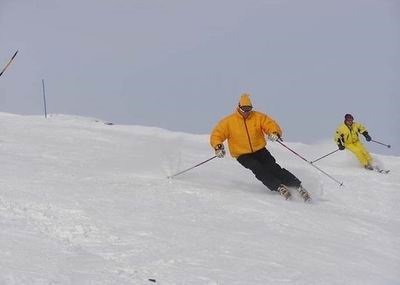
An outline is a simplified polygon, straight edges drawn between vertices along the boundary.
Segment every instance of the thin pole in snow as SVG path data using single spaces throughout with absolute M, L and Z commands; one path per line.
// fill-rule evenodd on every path
M 282 142 L 281 138 L 280 140 L 275 141 L 277 142 L 284 147 L 306 162 L 308 163 L 315 168 L 324 174 L 337 183 L 341 186 L 343 186 L 343 182 L 341 182 L 336 179 L 318 167 L 311 162 L 306 159 L 302 156 L 287 146 L 283 143 Z
M 46 103 L 45 88 L 45 83 L 43 78 L 42 81 L 42 86 L 43 96 L 44 106 L 45 118 L 47 118 L 47 108 Z
M 167 177 L 169 179 L 173 178 L 174 177 L 184 173 L 201 165 L 206 163 L 211 160 L 216 158 L 218 156 L 214 156 L 210 158 L 189 168 L 172 175 Z
M 18 50 L 17 50 L 6 65 L 5 66 L 0 73 L 0 78 L 2 75 L 11 64 L 14 59 L 16 56 L 18 52 Z

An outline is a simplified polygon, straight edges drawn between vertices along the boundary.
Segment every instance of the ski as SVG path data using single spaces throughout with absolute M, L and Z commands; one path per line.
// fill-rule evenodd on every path
M 370 167 L 366 167 L 364 168 L 370 171 L 375 171 L 379 173 L 386 174 L 387 174 L 391 171 L 387 169 L 382 169 L 378 166 L 368 166 Z
M 378 167 L 374 167 L 374 170 L 378 172 L 378 173 L 387 174 L 391 171 L 387 169 L 381 169 Z
M 18 50 L 17 50 L 6 65 L 5 66 L 0 73 L 0 78 L 2 75 L 10 65 L 16 56 L 18 52 Z

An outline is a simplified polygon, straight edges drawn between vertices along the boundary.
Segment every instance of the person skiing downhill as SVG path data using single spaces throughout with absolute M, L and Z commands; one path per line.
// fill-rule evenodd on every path
M 346 114 L 344 118 L 344 122 L 337 128 L 335 134 L 334 139 L 338 146 L 340 150 L 348 149 L 356 156 L 360 163 L 364 168 L 369 170 L 373 170 L 372 162 L 373 160 L 370 154 L 365 148 L 361 142 L 359 138 L 359 134 L 362 134 L 365 138 L 368 143 L 372 139 L 367 130 L 363 125 L 354 121 L 354 117 L 350 114 Z
M 275 120 L 263 113 L 254 110 L 248 93 L 242 93 L 239 102 L 238 106 L 233 114 L 229 115 L 218 122 L 210 134 L 210 143 L 217 157 L 223 158 L 226 154 L 223 142 L 227 140 L 230 154 L 243 166 L 252 171 L 256 178 L 264 184 L 269 190 L 279 192 L 284 198 L 289 199 L 291 195 L 288 187 L 295 187 L 305 201 L 310 199 L 309 193 L 302 187 L 301 182 L 297 177 L 287 170 L 279 165 L 271 154 L 266 148 L 266 143 L 265 134 L 272 142 L 280 139 L 282 135 L 282 130 Z

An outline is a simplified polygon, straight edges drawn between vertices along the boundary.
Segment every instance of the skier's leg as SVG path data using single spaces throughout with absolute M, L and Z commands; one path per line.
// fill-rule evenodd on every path
M 359 140 L 356 144 L 358 148 L 359 148 L 362 155 L 369 165 L 371 165 L 372 161 L 373 160 L 371 156 L 364 146 Z
M 237 158 L 237 160 L 240 164 L 246 168 L 251 170 L 257 179 L 259 180 L 267 187 L 272 191 L 277 191 L 279 186 L 281 185 L 281 181 L 275 177 L 275 175 L 271 172 L 266 170 L 265 165 L 260 162 L 256 157 L 256 154 L 252 153 L 254 154 L 248 154 L 242 155 Z
M 260 152 L 260 156 L 262 156 L 262 162 L 265 166 L 265 169 L 271 172 L 275 175 L 275 177 L 281 181 L 281 184 L 283 184 L 290 187 L 299 187 L 301 184 L 301 182 L 296 176 L 286 169 L 281 167 L 279 164 L 277 164 L 275 159 L 270 153 L 267 149 L 264 149 Z
M 346 145 L 346 148 L 352 152 L 357 158 L 362 166 L 364 166 L 364 167 L 370 164 L 371 161 L 372 163 L 372 158 L 360 142 L 355 143 Z

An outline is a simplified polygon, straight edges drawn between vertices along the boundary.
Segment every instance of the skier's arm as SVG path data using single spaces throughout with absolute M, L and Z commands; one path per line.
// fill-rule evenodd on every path
M 270 117 L 264 114 L 261 122 L 262 126 L 261 126 L 265 134 L 269 135 L 274 134 L 279 138 L 282 137 L 282 131 L 280 127 L 277 122 Z
M 219 145 L 223 145 L 223 142 L 227 139 L 228 135 L 228 129 L 226 124 L 224 121 L 220 121 L 212 131 L 210 137 L 210 144 L 213 149 L 217 149 Z

